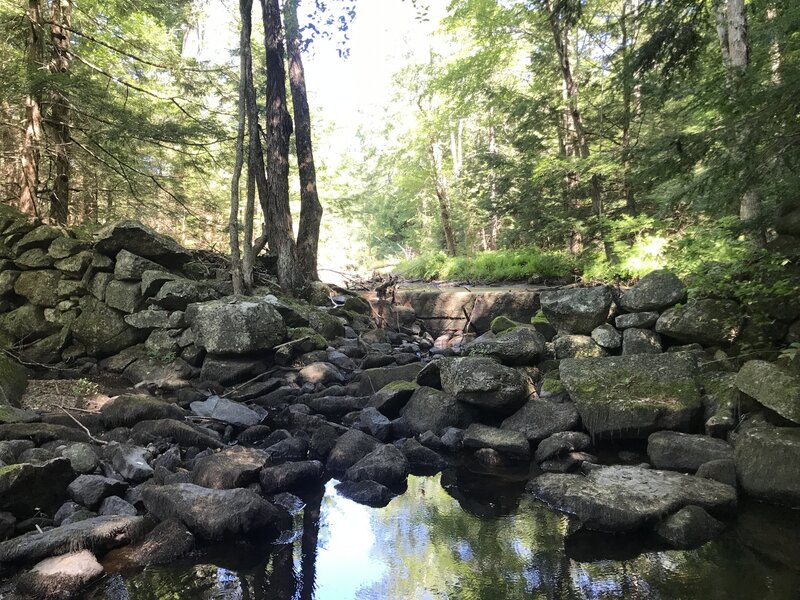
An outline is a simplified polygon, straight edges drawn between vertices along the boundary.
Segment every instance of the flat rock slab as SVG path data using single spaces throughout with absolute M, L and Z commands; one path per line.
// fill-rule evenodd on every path
M 655 432 L 649 436 L 647 450 L 650 461 L 655 468 L 664 469 L 696 472 L 699 467 L 705 463 L 716 460 L 733 459 L 733 447 L 725 441 L 703 435 L 696 435 L 670 431 Z
M 773 410 L 783 417 L 795 423 L 800 424 L 800 377 L 794 375 L 772 363 L 759 360 L 752 360 L 744 364 L 736 377 L 736 386 L 741 391 L 754 399 L 764 406 Z
M 142 499 L 148 511 L 161 520 L 177 519 L 186 525 L 191 532 L 201 538 L 212 540 L 234 539 L 254 535 L 275 524 L 280 517 L 280 511 L 253 491 L 244 489 L 222 490 L 211 489 L 187 483 L 160 486 L 145 486 L 142 490 Z
M 100 554 L 112 548 L 126 544 L 145 530 L 147 525 L 145 517 L 123 516 L 101 516 L 88 519 L 42 532 L 28 534 L 0 543 L 0 562 L 5 563 L 29 562 L 69 552 L 90 548 L 95 552 Z
M 575 474 L 544 474 L 529 482 L 527 490 L 537 498 L 555 509 L 574 515 L 588 529 L 613 533 L 633 531 L 649 525 L 690 505 L 696 505 L 712 513 L 723 514 L 732 512 L 737 505 L 736 490 L 730 486 L 714 481 L 680 473 L 625 466 L 614 466 L 591 470 L 587 476 Z
M 525 378 L 520 372 L 512 368 L 504 366 L 489 358 L 477 357 L 465 357 L 463 358 L 447 358 L 440 361 L 442 389 L 458 401 L 491 411 L 508 415 L 519 409 L 533 392 Z
M 239 487 L 245 487 L 257 480 L 261 470 L 268 462 L 268 457 L 266 453 L 260 450 L 248 448 L 234 447 L 197 459 L 192 472 L 192 482 L 200 486 L 217 489 L 231 489 Z
M 180 267 L 191 259 L 191 255 L 172 238 L 158 233 L 151 228 L 135 220 L 124 220 L 110 225 L 97 232 L 96 247 L 97 251 L 110 256 L 116 255 L 119 251 L 124 249 L 136 255 L 150 259 L 166 266 L 175 267 Z
M 496 428 L 475 423 L 468 427 L 464 434 L 463 443 L 465 448 L 476 450 L 483 448 L 490 448 L 502 454 L 521 459 L 527 459 L 530 455 L 530 445 L 525 435 L 517 431 Z
M 538 442 L 557 432 L 570 430 L 577 427 L 579 420 L 579 416 L 574 404 L 570 402 L 556 403 L 538 399 L 534 399 L 529 401 L 518 411 L 503 421 L 500 428 L 521 432 L 529 441 Z
M 216 396 L 212 396 L 204 401 L 191 402 L 190 406 L 191 410 L 196 414 L 200 416 L 216 419 L 238 427 L 248 427 L 256 425 L 261 422 L 261 417 L 256 412 L 244 405 L 234 401 Z
M 701 397 L 696 377 L 697 368 L 695 358 L 687 353 L 669 353 L 656 355 L 643 355 L 563 360 L 560 365 L 560 380 L 575 404 L 584 425 L 593 437 L 608 438 L 646 438 L 650 433 L 660 430 L 688 430 L 692 420 L 701 408 Z

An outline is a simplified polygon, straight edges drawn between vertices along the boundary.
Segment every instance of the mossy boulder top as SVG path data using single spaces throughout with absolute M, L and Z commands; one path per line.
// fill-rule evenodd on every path
M 645 438 L 656 430 L 687 430 L 701 407 L 701 396 L 696 377 L 697 368 L 695 357 L 688 353 L 669 353 L 657 355 L 637 355 L 583 359 L 566 359 L 559 364 L 560 380 L 574 402 L 584 425 L 593 436 L 604 438 Z

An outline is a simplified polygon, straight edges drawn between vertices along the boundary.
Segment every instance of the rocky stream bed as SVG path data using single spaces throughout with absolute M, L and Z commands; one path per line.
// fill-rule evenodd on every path
M 250 297 L 231 297 L 223 272 L 138 223 L 112 225 L 91 245 L 76 241 L 67 230 L 5 221 L 0 228 L 4 249 L 0 326 L 8 350 L 0 355 L 0 598 L 478 598 L 501 597 L 795 598 L 800 580 L 797 509 L 800 505 L 800 361 L 784 349 L 797 333 L 800 304 L 770 302 L 774 315 L 767 323 L 727 299 L 686 300 L 686 288 L 671 272 L 653 272 L 627 291 L 599 285 L 539 291 L 527 300 L 528 323 L 502 302 L 461 331 L 432 337 L 412 306 L 322 288 L 310 303 L 283 297 L 268 281 Z

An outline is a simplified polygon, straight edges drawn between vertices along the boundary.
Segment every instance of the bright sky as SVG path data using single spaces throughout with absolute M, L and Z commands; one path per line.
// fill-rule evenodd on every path
M 336 132 L 343 140 L 352 140 L 359 123 L 372 121 L 389 102 L 392 94 L 391 78 L 408 60 L 409 55 L 423 61 L 428 54 L 430 37 L 438 21 L 444 14 L 448 0 L 430 0 L 430 22 L 419 22 L 411 0 L 362 0 L 357 3 L 356 17 L 349 31 L 350 58 L 340 59 L 335 43 L 321 39 L 315 41 L 309 54 L 304 57 L 306 76 L 312 111 L 322 113 L 326 122 L 336 124 Z M 238 33 L 235 29 L 238 12 L 238 0 L 208 0 L 207 14 L 201 58 L 212 60 L 225 60 L 238 42 Z M 260 21 L 259 3 L 255 1 L 254 31 Z M 306 0 L 300 4 L 300 19 L 305 14 L 304 7 L 312 4 Z

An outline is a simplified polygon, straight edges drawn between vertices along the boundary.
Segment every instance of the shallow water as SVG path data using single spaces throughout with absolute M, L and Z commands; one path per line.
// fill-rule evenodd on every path
M 461 600 L 544 599 L 603 599 L 610 598 L 670 600 L 795 599 L 800 598 L 800 513 L 755 504 L 743 506 L 738 518 L 719 539 L 693 551 L 657 551 L 649 539 L 590 535 L 568 535 L 571 520 L 523 494 L 524 478 L 497 479 L 461 470 L 430 477 L 409 477 L 408 491 L 380 510 L 361 506 L 338 495 L 331 481 L 295 518 L 295 530 L 282 536 L 282 544 L 235 543 L 202 548 L 188 560 L 131 574 L 110 575 L 87 597 L 93 600 L 290 600 L 457 599 Z

